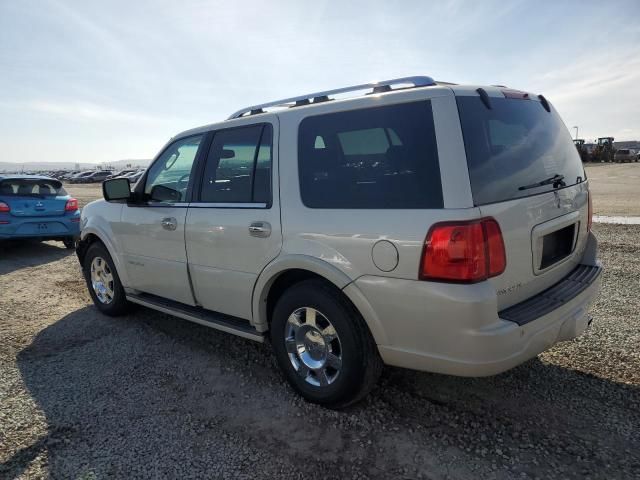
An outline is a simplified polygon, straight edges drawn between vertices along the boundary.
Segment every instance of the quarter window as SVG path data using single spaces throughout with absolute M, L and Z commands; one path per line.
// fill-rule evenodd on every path
M 309 117 L 300 123 L 298 158 L 302 201 L 307 207 L 318 208 L 385 209 L 442 208 L 443 201 L 434 125 L 430 101 L 410 103 L 333 113 Z
M 268 124 L 219 131 L 215 133 L 210 150 L 205 168 L 200 199 L 203 203 L 270 203 L 271 199 L 272 130 Z

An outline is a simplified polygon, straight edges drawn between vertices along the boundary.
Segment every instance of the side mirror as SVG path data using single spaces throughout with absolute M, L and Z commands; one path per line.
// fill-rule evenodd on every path
M 163 185 L 156 185 L 152 187 L 150 194 L 150 199 L 155 201 L 159 201 L 180 202 L 181 198 L 181 193 L 178 191 Z
M 113 201 L 130 200 L 132 196 L 130 186 L 130 181 L 126 178 L 115 178 L 104 181 L 102 185 L 103 187 L 103 196 L 107 202 Z

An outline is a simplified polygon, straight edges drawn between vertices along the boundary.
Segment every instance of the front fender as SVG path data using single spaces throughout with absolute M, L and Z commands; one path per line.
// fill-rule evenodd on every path
M 112 224 L 119 221 L 122 205 L 118 205 L 119 208 L 113 209 L 109 208 L 110 212 L 105 212 L 110 219 L 96 211 L 95 213 L 89 211 L 92 204 L 86 206 L 82 213 L 81 225 L 80 242 L 85 243 L 86 239 L 91 235 L 95 235 L 106 247 L 115 265 L 118 275 L 123 286 L 129 286 L 129 281 L 124 263 L 120 254 L 121 250 L 113 231 Z M 110 203 L 109 207 L 115 207 L 116 205 Z

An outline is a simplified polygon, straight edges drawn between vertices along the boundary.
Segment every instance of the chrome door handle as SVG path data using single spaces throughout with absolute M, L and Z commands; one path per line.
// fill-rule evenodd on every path
M 267 222 L 258 221 L 252 222 L 249 226 L 249 231 L 250 235 L 255 237 L 264 238 L 269 237 L 271 233 L 271 225 Z
M 163 228 L 163 229 L 167 230 L 172 231 L 176 230 L 177 226 L 177 220 L 173 217 L 167 217 L 162 219 L 161 224 Z

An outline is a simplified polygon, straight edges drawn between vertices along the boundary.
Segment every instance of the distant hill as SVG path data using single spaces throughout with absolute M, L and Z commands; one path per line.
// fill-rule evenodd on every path
M 74 170 L 78 167 L 83 170 L 98 169 L 106 169 L 119 170 L 129 166 L 136 167 L 145 167 L 149 165 L 151 159 L 125 159 L 111 162 L 97 163 L 82 162 L 78 164 L 74 162 L 27 162 L 23 163 L 5 162 L 0 162 L 0 172 L 44 171 L 67 170 Z

